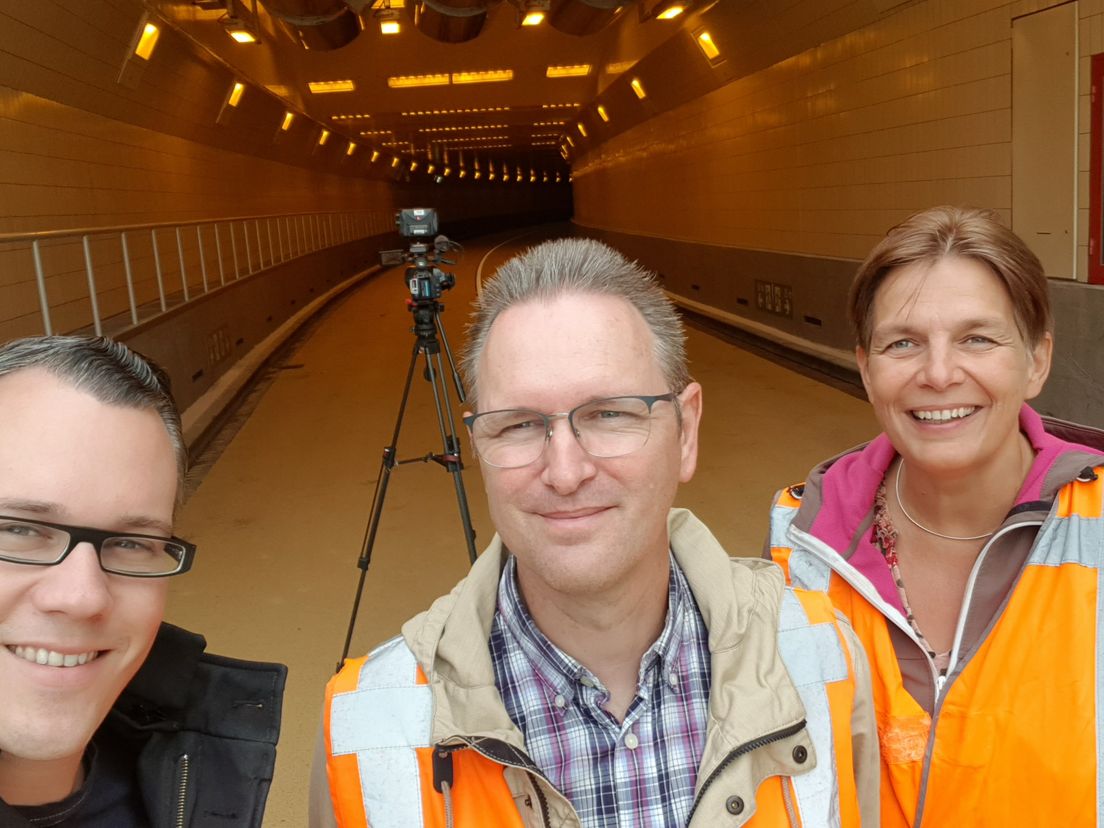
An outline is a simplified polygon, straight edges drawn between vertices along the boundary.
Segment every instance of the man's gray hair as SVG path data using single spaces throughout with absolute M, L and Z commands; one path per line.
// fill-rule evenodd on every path
M 177 499 L 182 498 L 184 476 L 187 470 L 188 456 L 183 436 L 180 414 L 171 393 L 169 376 L 160 366 L 116 341 L 102 337 L 70 336 L 44 336 L 16 339 L 0 346 L 0 377 L 27 369 L 36 368 L 49 372 L 77 389 L 108 405 L 141 409 L 153 409 L 163 422 L 175 454 L 178 474 Z
M 460 366 L 467 388 L 469 400 L 474 409 L 478 395 L 478 364 L 494 320 L 509 307 L 528 302 L 549 301 L 563 295 L 588 294 L 615 296 L 626 300 L 640 313 L 653 335 L 653 352 L 670 391 L 680 394 L 690 382 L 685 346 L 685 334 L 681 318 L 658 284 L 656 276 L 603 243 L 588 239 L 560 239 L 542 243 L 507 261 L 484 287 L 481 297 L 476 301 Z

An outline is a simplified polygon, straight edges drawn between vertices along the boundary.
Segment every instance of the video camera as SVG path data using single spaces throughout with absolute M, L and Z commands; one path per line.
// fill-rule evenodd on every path
M 401 249 L 380 251 L 380 264 L 385 267 L 409 264 L 405 271 L 405 278 L 409 290 L 415 301 L 436 301 L 444 291 L 452 288 L 455 283 L 455 275 L 442 270 L 436 265 L 443 264 L 455 264 L 455 261 L 444 258 L 442 254 L 460 246 L 443 235 L 437 235 L 438 225 L 437 212 L 431 208 L 407 208 L 399 211 L 396 216 L 396 224 L 400 236 L 411 239 L 434 237 L 432 243 L 412 241 L 406 251 Z

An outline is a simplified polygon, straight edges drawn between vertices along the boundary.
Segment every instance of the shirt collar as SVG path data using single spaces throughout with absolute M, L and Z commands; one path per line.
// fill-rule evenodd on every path
M 499 584 L 497 609 L 508 632 L 516 641 L 538 675 L 558 693 L 569 699 L 578 691 L 579 685 L 601 687 L 598 678 L 582 664 L 551 642 L 539 629 L 529 613 L 517 583 L 515 557 L 511 554 L 507 559 Z M 648 697 L 658 667 L 660 677 L 668 677 L 678 672 L 678 658 L 684 637 L 686 613 L 691 609 L 692 596 L 685 577 L 673 554 L 669 552 L 668 602 L 665 623 L 657 639 L 642 656 L 638 678 L 638 694 Z M 660 686 L 667 686 L 667 681 L 662 681 Z

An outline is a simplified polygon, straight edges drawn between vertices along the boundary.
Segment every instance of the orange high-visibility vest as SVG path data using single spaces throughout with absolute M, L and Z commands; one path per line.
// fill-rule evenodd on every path
M 795 586 L 826 590 L 835 606 L 848 617 L 870 660 L 881 750 L 882 828 L 943 828 L 947 826 L 1104 826 L 1104 608 L 1104 518 L 1104 466 L 1093 479 L 1081 478 L 1062 487 L 1005 605 L 975 652 L 962 654 L 938 694 L 933 718 L 906 690 L 888 626 L 894 623 L 915 641 L 911 627 L 841 555 L 816 538 L 790 525 L 800 505 L 798 486 L 782 491 L 771 516 L 771 553 Z
M 443 744 L 432 744 L 433 699 L 427 678 L 403 639 L 397 636 L 364 658 L 349 660 L 327 686 L 324 713 L 324 737 L 330 794 L 340 828 L 514 828 L 547 824 L 547 799 L 556 793 L 523 752 L 495 739 L 459 735 L 446 738 Z M 760 784 L 753 807 L 731 800 L 724 824 L 733 826 L 825 828 L 860 825 L 852 759 L 850 720 L 855 691 L 853 665 L 833 608 L 822 594 L 787 590 L 783 598 L 778 634 L 779 650 L 806 710 L 806 724 L 818 758 L 814 769 L 798 776 L 770 776 Z M 530 772 L 538 800 L 521 809 L 503 774 L 508 765 Z M 717 825 L 717 814 L 699 814 L 691 817 L 691 825 Z

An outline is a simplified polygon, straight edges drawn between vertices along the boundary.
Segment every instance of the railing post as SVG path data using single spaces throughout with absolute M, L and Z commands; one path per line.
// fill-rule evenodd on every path
M 240 271 L 238 255 L 233 223 L 232 221 L 227 224 L 231 243 L 232 257 L 234 265 L 234 279 L 237 280 L 240 278 Z
M 296 246 L 297 256 L 303 255 L 304 251 L 302 232 L 302 215 L 300 215 L 295 217 L 294 225 L 295 229 Z
M 248 225 L 247 220 L 242 220 L 243 236 L 245 242 L 247 265 L 247 273 L 251 275 L 254 271 L 252 261 L 252 253 L 248 230 Z
M 89 291 L 91 310 L 93 317 L 94 330 L 97 336 L 102 336 L 102 325 L 99 313 L 98 301 L 96 293 L 96 286 L 90 248 L 89 235 L 84 235 L 82 239 Z
M 213 225 L 214 236 L 216 245 L 216 253 L 219 269 L 220 285 L 225 286 L 225 275 L 219 230 L 219 226 L 216 221 Z
M 126 231 L 121 231 L 120 236 L 126 282 L 131 314 L 132 324 L 138 325 L 138 315 L 128 245 Z
M 186 274 L 186 269 L 182 242 L 181 227 L 178 225 L 175 229 L 175 233 L 177 242 L 178 254 L 178 259 L 180 267 L 184 303 L 190 300 Z
M 207 270 L 205 260 L 205 254 L 201 231 L 202 225 L 196 224 L 197 245 L 201 270 L 203 289 L 205 295 L 208 291 L 208 285 Z
M 262 270 L 264 266 L 263 253 L 263 249 L 261 237 L 261 233 L 259 219 L 255 219 L 254 222 L 257 246 L 258 264 L 258 270 Z
M 276 248 L 279 254 L 279 257 L 278 261 L 282 263 L 285 259 L 284 255 L 284 251 L 282 231 L 280 223 L 280 218 L 276 217 L 275 221 L 276 231 Z
M 310 231 L 312 248 L 312 252 L 319 250 L 318 235 L 318 218 L 317 214 L 312 214 L 310 217 Z
M 156 280 L 157 284 L 161 311 L 163 312 L 167 310 L 167 305 L 164 287 L 162 270 L 156 233 L 156 229 L 151 229 L 151 236 L 152 248 L 155 265 Z
M 269 257 L 270 266 L 276 263 L 273 241 L 272 231 L 271 218 L 266 218 L 266 233 L 268 241 L 270 259 Z
M 41 256 L 39 240 L 35 239 L 32 244 L 32 249 L 40 307 L 43 322 L 44 332 L 47 336 L 52 335 L 53 332 L 46 286 Z

